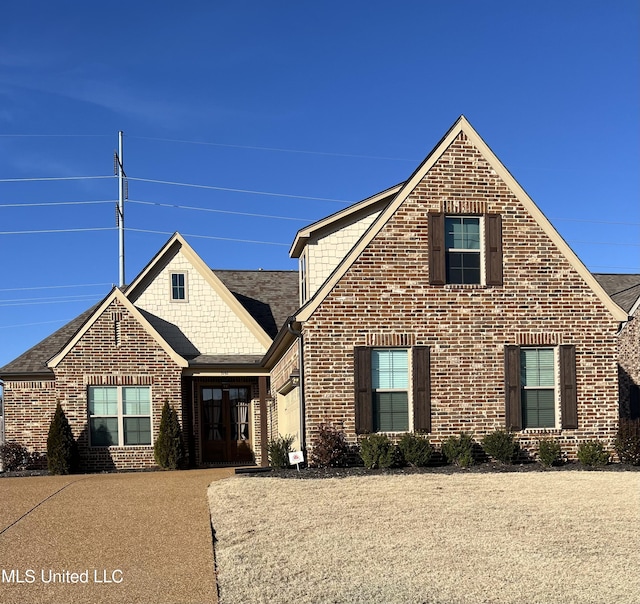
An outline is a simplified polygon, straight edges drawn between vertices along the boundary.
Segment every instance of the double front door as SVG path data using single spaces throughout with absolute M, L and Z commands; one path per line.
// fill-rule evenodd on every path
M 253 457 L 249 437 L 249 415 L 250 389 L 246 387 L 211 387 L 207 386 L 201 388 L 201 427 L 202 459 L 204 463 L 244 462 L 252 461 Z

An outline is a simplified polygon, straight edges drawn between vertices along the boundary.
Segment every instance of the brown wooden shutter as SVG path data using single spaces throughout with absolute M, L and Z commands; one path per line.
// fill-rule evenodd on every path
M 497 214 L 485 214 L 485 229 L 486 285 L 499 286 L 503 284 L 503 265 L 502 242 L 502 226 L 501 215 Z
M 559 345 L 559 352 L 560 378 L 560 391 L 561 403 L 562 425 L 562 429 L 578 429 L 577 406 L 576 369 L 576 355 L 575 346 L 571 345 Z
M 505 348 L 505 398 L 506 428 L 509 430 L 522 430 L 521 382 L 520 379 L 520 347 L 515 345 L 507 345 Z
M 423 346 L 412 347 L 413 394 L 413 400 L 414 432 L 431 432 L 431 407 L 430 376 L 430 351 L 429 347 Z
M 369 433 L 373 431 L 373 408 L 371 378 L 371 348 L 367 347 L 355 347 L 354 352 L 355 380 L 355 421 L 357 434 Z
M 429 248 L 429 282 L 433 285 L 444 285 L 446 282 L 446 260 L 445 237 L 445 217 L 443 213 L 429 212 L 429 230 L 428 234 Z

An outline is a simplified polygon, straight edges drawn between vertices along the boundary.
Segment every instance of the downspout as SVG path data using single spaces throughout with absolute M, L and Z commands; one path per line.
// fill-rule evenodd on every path
M 300 447 L 306 458 L 306 415 L 304 389 L 304 385 L 305 381 L 304 376 L 304 344 L 302 331 L 294 329 L 293 325 L 295 321 L 295 317 L 289 317 L 287 324 L 287 331 L 298 339 L 299 369 L 300 374 L 299 391 L 300 427 Z

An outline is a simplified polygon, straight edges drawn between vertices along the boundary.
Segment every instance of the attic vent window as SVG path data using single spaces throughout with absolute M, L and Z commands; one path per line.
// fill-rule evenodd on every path
M 171 273 L 171 301 L 187 301 L 187 296 L 186 273 Z

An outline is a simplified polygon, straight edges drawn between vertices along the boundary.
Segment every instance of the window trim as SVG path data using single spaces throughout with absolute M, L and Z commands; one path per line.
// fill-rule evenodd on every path
M 169 294 L 171 302 L 180 303 L 187 303 L 189 298 L 188 293 L 188 276 L 187 272 L 183 271 L 171 271 L 169 274 Z M 181 286 L 184 291 L 184 298 L 178 298 L 174 297 L 174 287 L 180 288 Z M 182 286 L 178 285 L 174 286 L 173 281 L 174 276 L 182 276 L 184 280 L 184 284 Z
M 370 352 L 372 357 L 371 368 L 371 397 L 373 428 L 374 432 L 391 434 L 408 432 L 412 430 L 413 422 L 413 417 L 412 406 L 410 402 L 412 399 L 412 361 L 409 348 L 403 347 L 372 347 Z M 374 388 L 373 383 L 373 355 L 377 352 L 390 352 L 392 351 L 402 351 L 406 352 L 407 372 L 406 378 L 407 388 Z M 376 418 L 375 408 L 376 408 L 375 400 L 378 393 L 383 394 L 393 394 L 395 393 L 406 394 L 407 416 L 407 430 L 376 430 L 376 425 L 380 425 L 379 410 Z
M 529 350 L 549 350 L 553 352 L 553 386 L 528 386 L 522 383 L 522 378 L 520 383 L 521 393 L 522 419 L 522 430 L 555 430 L 559 428 L 560 409 L 559 405 L 560 397 L 559 362 L 558 346 L 543 346 L 520 346 L 520 358 L 522 359 L 523 352 Z M 553 426 L 526 426 L 525 397 L 523 396 L 526 391 L 543 391 L 553 391 L 553 407 L 554 417 Z
M 117 447 L 122 448 L 145 447 L 152 447 L 154 443 L 153 432 L 153 402 L 151 386 L 141 385 L 89 385 L 87 388 L 87 403 L 88 433 L 89 447 L 94 448 L 108 448 Z M 108 445 L 92 444 L 92 429 L 91 420 L 95 418 L 116 419 L 118 423 L 118 443 Z M 91 389 L 116 389 L 117 414 L 91 414 L 90 409 Z M 125 444 L 125 429 L 124 427 L 126 418 L 149 418 L 150 434 L 150 444 Z M 124 388 L 146 389 L 149 394 L 149 414 L 124 414 L 124 399 L 123 392 Z
M 444 214 L 444 226 L 445 230 L 444 237 L 445 244 L 444 248 L 445 260 L 445 279 L 447 285 L 456 286 L 465 286 L 472 285 L 481 286 L 486 284 L 486 254 L 485 231 L 485 223 L 483 215 L 469 214 Z M 447 230 L 446 225 L 448 219 L 460 219 L 463 225 L 465 219 L 478 219 L 479 245 L 478 249 L 464 248 L 451 248 L 447 247 Z M 450 281 L 448 277 L 451 253 L 477 254 L 479 259 L 479 269 L 480 273 L 478 282 L 460 283 Z

